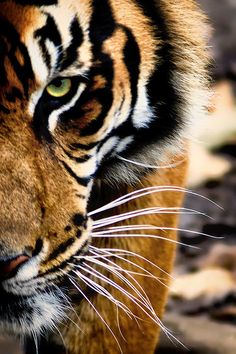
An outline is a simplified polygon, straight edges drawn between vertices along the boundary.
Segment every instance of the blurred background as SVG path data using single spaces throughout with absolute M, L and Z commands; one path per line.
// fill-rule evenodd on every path
M 207 14 L 213 30 L 209 45 L 214 60 L 211 71 L 212 83 L 215 93 L 209 118 L 199 124 L 197 133 L 191 144 L 191 160 L 188 184 L 188 188 L 212 201 L 199 197 L 190 194 L 186 196 L 185 206 L 205 213 L 211 217 L 190 215 L 181 218 L 181 228 L 196 231 L 196 233 L 180 232 L 180 241 L 194 247 L 179 247 L 171 290 L 171 295 L 165 320 L 165 324 L 173 333 L 188 349 L 184 349 L 180 344 L 172 344 L 168 338 L 163 335 L 157 354 L 236 354 L 236 0 L 199 0 L 200 5 Z M 22 354 L 20 348 L 12 342 L 8 342 L 0 338 L 0 354 Z M 210 234 L 219 238 L 215 239 L 202 234 Z M 215 203 L 223 208 L 217 207 Z
M 209 45 L 213 60 L 211 73 L 214 92 L 212 110 L 206 122 L 200 122 L 196 138 L 191 144 L 191 159 L 188 183 L 188 188 L 214 202 L 210 202 L 203 198 L 190 195 L 186 196 L 185 206 L 205 213 L 210 216 L 189 215 L 182 217 L 181 228 L 196 231 L 196 233 L 180 232 L 180 241 L 193 246 L 193 248 L 183 246 L 179 247 L 171 290 L 171 295 L 165 320 L 166 326 L 172 330 L 174 334 L 187 348 L 172 344 L 169 339 L 163 336 L 161 346 L 157 353 L 162 354 L 190 353 L 195 354 L 236 354 L 236 348 L 236 0 L 199 0 L 200 5 L 207 14 L 213 29 Z M 202 234 L 210 234 L 219 238 L 215 239 Z

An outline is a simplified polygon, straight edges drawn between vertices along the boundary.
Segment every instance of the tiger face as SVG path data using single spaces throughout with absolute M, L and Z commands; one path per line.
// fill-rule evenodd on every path
M 163 162 L 181 148 L 183 132 L 196 111 L 196 106 L 202 108 L 205 98 L 203 92 L 206 59 L 202 50 L 204 42 L 199 34 L 200 17 L 191 1 L 179 1 L 179 11 L 175 11 L 175 1 L 150 1 L 148 6 L 144 1 L 110 0 L 76 0 L 25 1 L 2 0 L 0 4 L 0 191 L 1 198 L 0 223 L 0 272 L 1 276 L 0 301 L 0 324 L 4 331 L 19 333 L 39 332 L 61 318 L 63 297 L 60 285 L 66 275 L 73 269 L 75 256 L 83 257 L 92 241 L 91 235 L 93 222 L 88 213 L 88 205 L 93 206 L 93 187 L 103 181 L 118 188 L 121 184 L 134 183 L 148 172 L 148 167 L 128 164 L 124 159 L 137 160 L 149 165 Z

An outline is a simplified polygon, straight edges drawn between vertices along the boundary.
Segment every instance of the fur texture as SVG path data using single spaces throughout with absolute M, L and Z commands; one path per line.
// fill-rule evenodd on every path
M 21 335 L 31 335 L 35 338 L 46 332 L 50 344 L 59 342 L 61 335 L 68 353 L 115 353 L 121 350 L 128 354 L 140 352 L 153 353 L 157 340 L 166 298 L 168 282 L 174 255 L 177 221 L 184 190 L 171 187 L 182 187 L 185 179 L 186 167 L 185 139 L 197 115 L 201 115 L 207 103 L 206 84 L 205 20 L 192 0 L 159 0 L 155 1 L 129 0 L 95 0 L 21 1 L 6 0 L 0 2 L 0 145 L 1 153 L 0 190 L 1 200 L 0 223 L 0 252 L 2 275 L 0 291 L 0 325 L 3 331 Z M 98 215 L 94 210 L 131 191 L 154 186 L 171 186 L 123 204 Z M 5 274 L 12 260 L 24 255 L 29 259 L 12 274 Z M 122 212 L 139 212 L 132 221 L 127 214 L 122 220 Z M 114 226 L 123 225 L 125 229 L 110 229 L 113 220 Z M 156 173 L 149 165 L 159 165 Z M 130 231 L 128 225 L 140 225 Z M 106 218 L 102 225 L 98 218 Z M 108 219 L 113 213 L 117 219 Z M 171 163 L 173 168 L 163 168 Z M 62 90 L 67 83 L 69 90 Z

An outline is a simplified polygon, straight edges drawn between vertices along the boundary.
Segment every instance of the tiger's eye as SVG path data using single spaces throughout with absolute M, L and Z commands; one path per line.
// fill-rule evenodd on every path
M 49 95 L 55 98 L 59 98 L 63 97 L 68 94 L 71 88 L 72 84 L 71 79 L 67 79 L 67 78 L 65 79 L 58 79 L 54 80 L 51 84 L 46 87 L 46 90 Z

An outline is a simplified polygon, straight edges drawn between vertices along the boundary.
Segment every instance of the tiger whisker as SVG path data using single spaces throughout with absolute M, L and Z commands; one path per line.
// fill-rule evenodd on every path
M 61 332 L 58 327 L 54 324 L 52 323 L 51 327 L 53 328 L 51 328 L 52 330 L 55 329 L 56 330 L 60 337 L 62 341 L 64 348 L 65 350 L 66 348 L 66 346 L 64 338 Z
M 209 238 L 218 239 L 222 239 L 223 237 L 216 236 L 192 230 L 180 228 L 166 227 L 157 227 L 149 225 L 144 226 L 132 225 L 129 225 L 125 226 L 111 227 L 106 230 L 96 231 L 98 232 L 93 232 L 92 235 L 103 235 L 112 234 L 116 232 L 130 231 L 147 230 L 151 230 L 170 231 L 176 231 L 189 233 L 191 234 L 204 236 Z M 193 247 L 193 246 L 187 244 L 183 244 L 184 246 Z
M 101 232 L 99 233 L 95 233 L 97 234 L 92 233 L 92 237 L 95 238 L 131 238 L 133 237 L 138 238 L 142 238 L 157 239 L 169 242 L 175 244 L 179 245 L 193 249 L 200 249 L 199 247 L 191 245 L 178 241 L 174 239 L 167 238 L 159 235 L 145 234 L 142 233 L 138 234 L 132 233 L 134 234 L 129 233 L 125 234 L 113 234 L 115 233 L 109 234 L 105 234 Z
M 152 207 L 154 208 L 146 208 L 137 210 L 130 212 L 125 213 L 114 216 L 109 217 L 98 220 L 95 221 L 93 225 L 93 229 L 101 228 L 101 227 L 109 225 L 132 218 L 140 216 L 157 214 L 161 215 L 162 214 L 174 214 L 183 215 L 181 214 L 188 215 L 198 215 L 207 216 L 203 213 L 199 212 L 195 210 L 184 208 L 179 208 L 175 207 L 169 208 L 158 208 Z
M 138 287 L 143 291 L 144 291 L 143 289 L 135 278 L 132 277 L 132 272 L 131 272 L 128 270 L 123 268 L 114 262 L 109 259 L 107 260 L 104 256 L 104 260 L 110 264 L 111 264 L 111 267 L 115 270 L 123 272 L 133 279 L 132 280 L 138 285 Z M 147 273 L 148 273 L 149 276 L 158 281 L 160 280 L 144 268 L 131 261 L 127 260 L 127 262 L 125 258 L 121 257 L 120 259 L 121 259 L 126 262 L 126 263 L 131 264 L 136 267 Z M 97 260 L 92 262 L 103 267 L 107 265 L 106 263 Z M 119 258 L 117 255 L 113 256 L 113 258 Z M 144 293 L 147 300 L 148 298 L 145 292 Z M 123 280 L 128 280 L 125 278 L 123 278 Z M 110 252 L 102 251 L 105 253 L 105 252 L 108 253 Z M 136 273 L 139 274 L 140 276 L 140 273 Z M 131 282 L 129 285 L 130 286 Z
M 177 340 L 171 332 L 167 329 L 159 318 L 156 314 L 154 310 L 155 309 L 150 308 L 143 303 L 142 301 L 138 299 L 134 296 L 125 290 L 126 289 L 121 288 L 122 293 L 123 293 L 142 310 L 145 314 L 161 328 L 165 334 L 169 337 L 169 336 L 173 338 L 178 342 L 181 344 L 182 344 L 178 339 Z M 97 275 L 97 277 L 111 285 L 113 285 L 111 283 L 111 279 L 108 278 L 103 275 L 102 273 L 98 272 L 101 275 Z M 120 286 L 114 282 L 112 282 L 113 283 L 114 283 L 116 288 Z M 142 306 L 143 304 L 147 309 L 148 311 L 145 310 Z M 105 280 L 104 277 L 108 279 Z M 93 269 L 95 272 L 96 273 L 97 272 Z M 112 269 L 109 270 L 112 271 Z M 150 313 L 148 312 L 149 310 L 150 312 Z M 120 273 L 119 276 L 121 275 Z
M 117 306 L 116 320 L 117 318 L 117 326 L 122 339 L 127 343 L 127 340 L 124 336 L 121 329 L 119 315 L 119 309 Z M 137 323 L 138 325 L 138 322 Z
M 108 262 L 113 264 L 117 266 L 116 263 L 106 259 L 105 255 L 109 254 L 111 256 L 114 258 L 116 258 L 126 262 L 127 263 L 132 265 L 146 273 L 142 274 L 138 272 L 134 272 L 121 268 L 123 267 L 118 266 L 120 270 L 127 273 L 127 274 L 142 275 L 147 276 L 157 281 L 163 285 L 165 286 L 167 285 L 162 282 L 161 278 L 155 276 L 150 272 L 143 267 L 123 257 L 118 253 L 115 254 L 109 251 L 109 249 L 99 249 L 99 252 L 103 252 L 104 254 L 103 258 Z M 158 270 L 163 272 L 163 270 L 162 269 L 158 267 Z M 133 256 L 134 258 L 134 255 L 132 255 L 128 254 L 129 256 Z M 123 255 L 127 256 L 127 254 L 127 253 Z M 148 261 L 147 258 L 146 261 Z
M 121 252 L 125 253 L 126 257 L 128 255 L 134 257 L 136 257 L 142 260 L 143 260 L 152 266 L 166 275 L 170 278 L 174 279 L 174 277 L 170 274 L 154 263 L 148 259 L 137 253 L 127 250 L 111 248 L 99 248 L 90 245 L 89 248 L 95 250 L 95 252 L 105 252 L 111 254 L 113 254 L 113 252 Z M 125 259 L 124 260 L 128 262 L 130 261 L 126 259 Z M 138 265 L 137 265 L 137 267 L 142 267 Z M 135 264 L 136 263 L 132 264 L 135 265 Z
M 56 284 L 52 283 L 53 286 L 59 291 L 60 291 L 62 297 L 66 302 L 68 306 L 67 308 L 65 305 L 65 309 L 69 309 L 68 310 L 73 312 L 75 315 L 78 321 L 81 322 L 81 321 L 77 313 L 71 303 L 69 299 L 66 295 Z M 80 328 L 78 324 L 79 323 L 74 322 L 66 313 L 63 313 L 63 317 L 64 316 L 69 320 L 82 332 L 81 326 Z M 61 307 L 63 308 L 62 304 Z
M 86 300 L 93 309 L 97 315 L 104 324 L 113 337 L 117 344 L 121 353 L 122 354 L 123 354 L 123 352 L 118 340 L 114 333 L 108 324 L 99 312 L 94 305 L 89 299 L 86 295 L 79 287 L 75 282 L 72 277 L 62 270 L 64 274 L 68 276 L 69 280 L 79 292 Z
M 182 160 L 175 163 L 170 164 L 166 165 L 153 165 L 147 164 L 140 162 L 128 159 L 123 157 L 119 155 L 117 155 L 117 158 L 125 162 L 131 163 L 131 164 L 147 168 L 152 169 L 168 169 L 176 167 L 180 165 L 186 161 L 186 158 Z
M 148 187 L 131 192 L 118 198 L 113 201 L 108 203 L 103 206 L 92 211 L 88 213 L 88 217 L 93 215 L 107 210 L 118 206 L 128 202 L 134 199 L 140 198 L 140 197 L 155 193 L 166 192 L 170 191 L 173 192 L 180 192 L 188 194 L 199 197 L 202 199 L 206 200 L 217 207 L 221 209 L 224 209 L 216 203 L 210 199 L 202 195 L 185 188 L 176 186 L 151 186 L 153 187 Z
M 125 290 L 125 289 L 120 286 L 116 283 L 107 277 L 103 274 L 96 270 L 90 266 L 84 263 L 85 267 L 79 266 L 77 267 L 88 273 L 91 275 L 95 276 L 101 280 L 102 280 L 111 285 L 122 292 L 123 294 Z M 113 267 L 108 266 L 104 263 L 101 265 L 108 270 L 111 271 L 112 271 L 112 268 L 115 271 Z M 128 280 L 124 278 L 123 280 L 127 281 Z
M 118 290 L 123 294 L 124 294 L 134 303 L 150 318 L 157 324 L 160 325 L 159 320 L 158 322 L 159 318 L 156 315 L 150 303 L 150 305 L 147 303 L 145 299 L 139 291 L 133 286 L 132 287 L 137 295 L 141 297 L 139 298 L 138 298 L 119 285 L 115 282 L 110 279 L 103 274 L 90 267 L 92 270 L 87 269 L 83 268 L 83 270 L 112 286 Z M 119 274 L 118 276 L 118 272 L 111 268 L 113 267 L 106 266 L 104 263 L 104 267 L 109 270 L 120 278 L 120 277 L 127 282 L 127 279 Z M 146 308 L 147 310 L 144 309 Z
M 34 341 L 36 354 L 39 354 L 38 340 L 36 332 L 33 330 L 32 331 L 32 336 Z
M 154 313 L 154 310 L 150 301 L 147 295 L 144 290 L 136 279 L 126 271 L 126 270 L 110 260 L 105 260 L 111 264 L 113 265 L 111 266 L 110 266 L 107 264 L 100 261 L 96 261 L 96 264 L 98 264 L 112 272 L 123 282 L 131 288 L 140 298 L 141 295 L 142 300 L 147 301 L 148 307 L 150 306 L 150 307 Z M 132 283 L 124 276 L 119 271 L 125 272 L 135 283 L 140 289 L 143 293 L 145 297 L 144 299 L 143 296 L 139 291 L 134 285 L 133 283 Z
M 124 253 L 120 253 L 115 255 L 113 254 L 96 255 L 90 256 L 74 256 L 74 258 L 78 259 L 82 259 L 89 262 L 93 262 L 93 260 L 99 259 L 116 258 L 124 256 L 126 256 L 128 255 Z M 142 273 L 130 271 L 127 270 L 127 272 L 131 274 L 136 275 L 152 278 L 155 278 L 151 273 L 149 274 Z M 159 280 L 164 280 L 166 279 L 160 278 L 156 278 Z M 124 257 L 123 260 L 127 261 Z M 146 271 L 144 267 L 143 270 L 145 270 Z
M 122 303 L 118 300 L 105 288 L 100 284 L 97 283 L 83 274 L 77 268 L 77 270 L 73 272 L 87 285 L 99 294 L 105 297 L 113 303 L 119 308 L 120 308 L 125 312 L 128 317 L 133 318 L 138 317 L 134 315 L 126 305 Z M 86 270 L 82 267 L 79 268 L 82 268 L 80 269 L 85 271 Z

